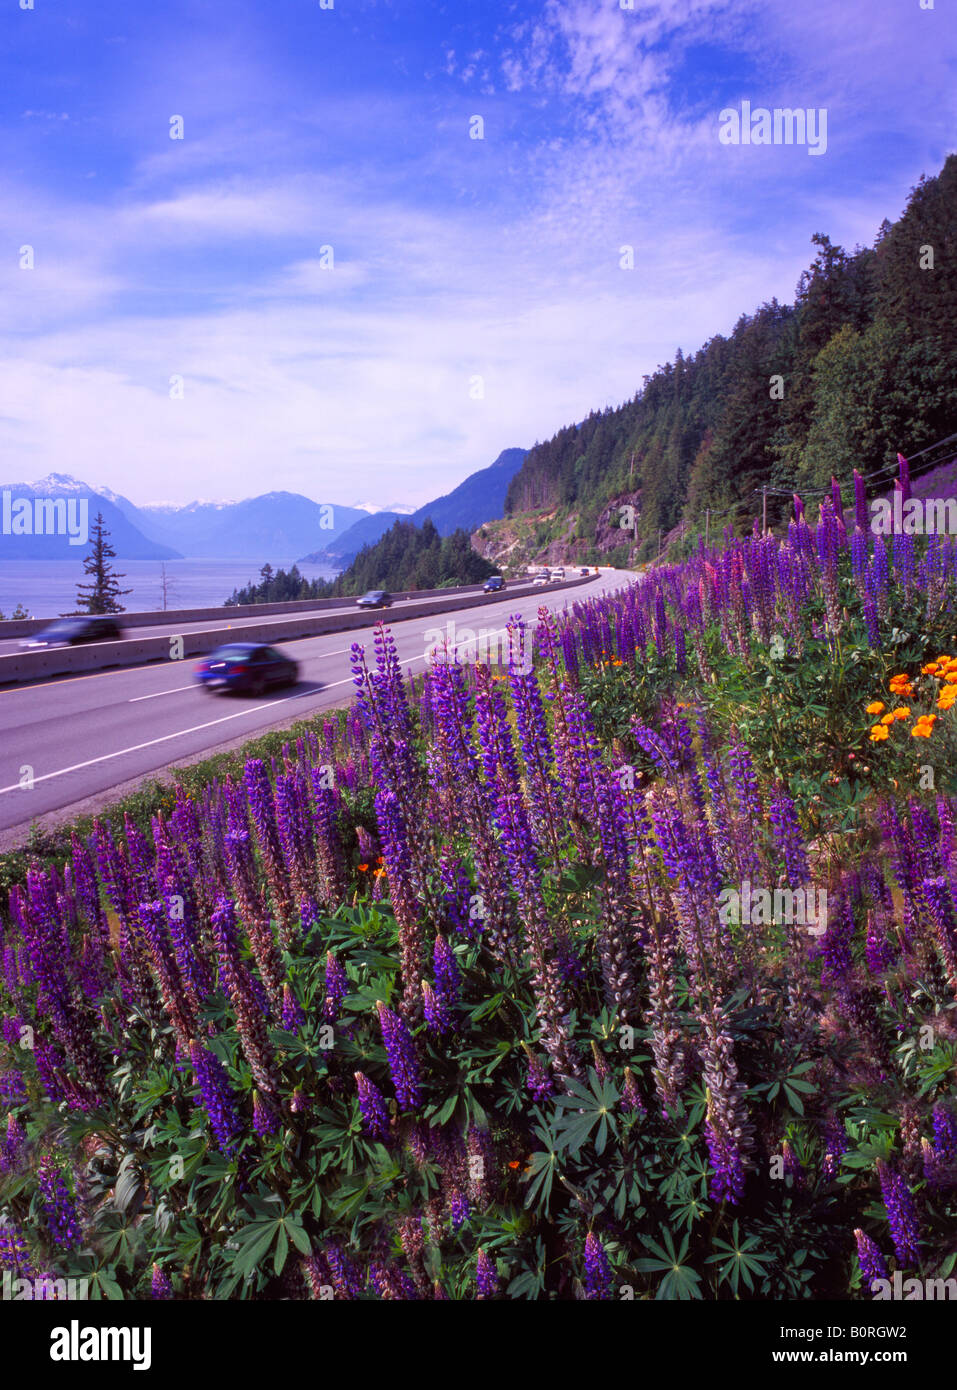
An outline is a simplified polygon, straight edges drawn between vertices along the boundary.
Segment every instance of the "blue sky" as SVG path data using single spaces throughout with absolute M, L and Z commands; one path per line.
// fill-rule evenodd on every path
M 916 1 L 661 0 L 623 10 L 618 0 L 333 0 L 165 0 L 161 6 L 116 0 L 37 0 L 25 11 L 10 0 L 0 18 L 0 261 L 0 447 L 4 480 L 29 481 L 55 469 L 144 501 L 243 496 L 282 487 L 328 502 L 424 503 L 513 445 L 528 445 L 592 410 L 630 397 L 659 362 L 696 347 L 771 296 L 790 301 L 817 230 L 850 247 L 871 242 L 883 216 L 897 217 L 920 173 L 934 174 L 957 142 L 954 0 Z M 720 144 L 719 112 L 747 100 L 754 106 L 827 109 L 827 151 Z M 634 246 L 635 269 L 621 269 L 620 246 Z M 483 117 L 484 140 L 469 139 L 471 117 Z M 20 269 L 20 247 L 33 247 L 34 269 Z M 169 139 L 171 117 L 182 117 L 184 139 Z

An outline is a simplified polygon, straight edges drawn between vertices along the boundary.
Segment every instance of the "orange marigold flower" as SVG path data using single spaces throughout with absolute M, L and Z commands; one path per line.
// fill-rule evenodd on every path
M 883 702 L 875 701 L 866 707 L 866 713 L 870 715 L 875 716 L 883 712 L 886 708 Z
M 888 726 L 894 723 L 896 718 L 894 712 L 889 712 L 882 717 L 880 723 L 883 725 Z
M 360 863 L 357 867 L 360 872 L 364 872 L 368 871 L 369 865 L 366 863 Z
M 934 662 L 924 665 L 921 669 L 921 673 L 925 675 L 934 674 L 938 671 L 938 663 Z
M 887 727 L 880 725 L 876 725 L 871 729 L 870 736 L 870 740 L 875 742 L 886 740 L 889 736 Z
M 916 724 L 911 731 L 911 736 L 916 737 L 929 738 L 932 733 L 932 728 L 926 725 Z
M 898 707 L 892 712 L 895 719 L 900 720 L 905 720 L 909 718 L 911 714 L 911 710 L 907 707 Z

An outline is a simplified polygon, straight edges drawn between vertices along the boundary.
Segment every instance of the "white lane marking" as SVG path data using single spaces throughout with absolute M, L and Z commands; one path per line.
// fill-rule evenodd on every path
M 174 732 L 125 749 L 118 750 L 48 774 L 33 778 L 31 783 L 35 784 L 94 765 L 180 737 L 226 722 L 246 714 L 272 708 L 294 697 L 286 697 L 282 700 L 275 701 L 265 705 L 251 706 L 236 713 L 184 730 Z M 0 795 L 22 789 L 21 784 L 17 783 L 0 789 Z
M 198 687 L 190 684 L 189 686 L 176 688 L 138 697 L 133 697 L 128 700 L 129 703 L 134 703 L 155 698 L 174 693 L 180 693 L 184 691 L 193 689 Z

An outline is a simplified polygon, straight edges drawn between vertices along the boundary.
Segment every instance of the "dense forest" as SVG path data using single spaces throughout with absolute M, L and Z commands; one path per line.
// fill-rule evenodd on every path
M 683 521 L 699 527 L 706 511 L 740 528 L 755 515 L 755 489 L 764 485 L 813 490 L 850 477 L 855 466 L 866 474 L 894 461 L 898 449 L 914 454 L 957 428 L 957 157 L 951 154 L 937 177 L 922 177 L 897 223 L 883 222 L 873 247 L 847 252 L 820 232 L 812 237 L 816 258 L 798 282 L 795 304 L 764 303 L 753 315 L 742 314 L 729 337 L 715 336 L 691 357 L 677 351 L 674 361 L 657 369 L 628 403 L 593 414 L 534 447 L 510 483 L 506 514 L 556 506 L 578 515 L 578 536 L 591 537 L 601 511 L 613 498 L 640 493 L 638 531 L 645 559 L 656 545 L 659 527 L 666 533 Z M 784 497 L 769 504 L 769 524 L 778 520 Z
M 369 589 L 380 588 L 398 592 L 416 589 L 428 589 L 481 582 L 496 570 L 472 549 L 468 533 L 460 529 L 443 538 L 429 519 L 421 526 L 399 519 L 375 544 L 366 546 L 357 555 L 351 565 L 332 581 L 307 580 L 295 565 L 288 571 L 274 571 L 268 563 L 260 570 L 260 581 L 234 591 L 224 606 L 291 601 L 359 594 Z

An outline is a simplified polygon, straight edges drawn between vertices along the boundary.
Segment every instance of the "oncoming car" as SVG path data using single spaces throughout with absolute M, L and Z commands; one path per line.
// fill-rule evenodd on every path
M 19 644 L 22 649 L 69 646 L 96 642 L 117 641 L 122 639 L 122 632 L 116 620 L 111 617 L 91 616 L 75 616 L 57 620 L 31 637 L 21 640 Z
M 197 681 L 203 688 L 212 692 L 223 691 L 261 695 L 270 687 L 293 685 L 297 682 L 299 673 L 298 663 L 271 647 L 252 643 L 231 643 L 217 649 L 197 664 L 194 674 Z
M 393 602 L 391 594 L 386 591 L 378 590 L 369 590 L 357 600 L 357 606 L 370 609 L 391 607 Z

